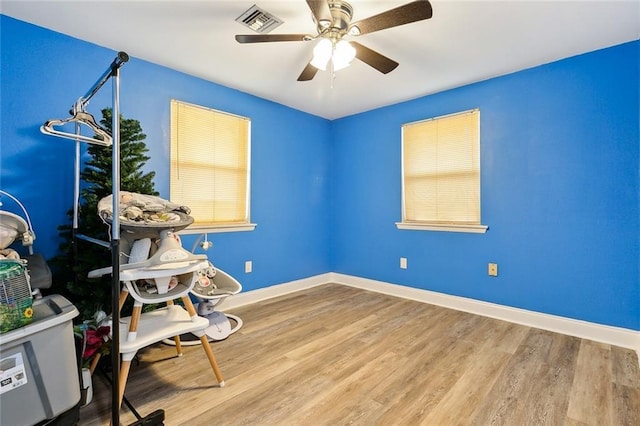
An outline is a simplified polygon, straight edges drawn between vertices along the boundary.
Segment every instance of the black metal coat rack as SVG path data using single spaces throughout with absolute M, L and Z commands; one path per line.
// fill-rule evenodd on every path
M 80 142 L 84 142 L 104 146 L 112 146 L 112 212 L 118 212 L 120 199 L 120 115 L 119 70 L 130 58 L 125 52 L 118 52 L 116 57 L 96 83 L 80 98 L 74 104 L 70 112 L 73 116 L 64 120 L 49 120 L 41 127 L 41 131 L 46 134 L 76 140 L 76 155 L 73 223 L 73 237 L 111 248 L 112 278 L 112 347 L 111 351 L 112 377 L 118 377 L 120 367 L 119 352 L 120 320 L 119 316 L 120 272 L 120 222 L 118 214 L 113 214 L 110 243 L 108 243 L 83 235 L 76 234 L 78 226 L 77 218 L 78 212 L 80 168 Z M 92 117 L 84 111 L 89 101 L 104 85 L 110 78 L 112 82 L 112 132 L 110 136 L 101 133 Z M 119 425 L 119 385 L 118 380 L 112 380 L 111 425 Z M 70 122 L 76 122 L 76 133 L 67 133 L 55 129 L 54 125 L 63 124 Z M 103 135 L 103 139 L 80 135 L 80 125 L 88 126 L 93 129 L 95 133 Z

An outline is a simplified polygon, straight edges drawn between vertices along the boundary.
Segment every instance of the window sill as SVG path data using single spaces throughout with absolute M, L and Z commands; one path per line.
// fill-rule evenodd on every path
M 475 225 L 453 224 L 435 224 L 417 223 L 397 222 L 396 225 L 398 229 L 408 230 L 431 231 L 457 232 L 470 233 L 486 233 L 489 227 L 485 225 Z
M 191 234 L 214 233 L 239 232 L 253 231 L 257 225 L 253 223 L 246 223 L 248 224 L 226 225 L 204 226 L 190 226 L 178 232 L 178 234 L 182 234 L 184 235 Z

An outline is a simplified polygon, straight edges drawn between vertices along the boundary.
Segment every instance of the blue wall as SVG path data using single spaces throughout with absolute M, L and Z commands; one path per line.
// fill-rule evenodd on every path
M 156 171 L 155 187 L 164 198 L 169 196 L 169 111 L 171 98 L 193 103 L 249 117 L 252 121 L 251 221 L 258 224 L 255 231 L 208 235 L 215 245 L 207 253 L 214 264 L 235 276 L 248 290 L 311 276 L 329 271 L 328 245 L 329 147 L 326 142 L 330 135 L 330 122 L 259 98 L 133 58 L 121 70 L 121 112 L 125 117 L 139 120 L 147 137 L 146 142 L 151 159 L 144 168 Z M 73 178 L 74 142 L 41 134 L 38 127 L 46 120 L 65 117 L 74 101 L 85 94 L 100 77 L 115 57 L 115 52 L 1 15 L 1 115 L 0 187 L 20 199 L 30 213 L 37 236 L 35 249 L 49 258 L 56 253 L 59 242 L 56 227 L 69 221 L 66 214 L 73 204 Z M 102 108 L 111 106 L 111 80 L 90 102 L 88 110 L 99 120 Z M 253 273 L 244 274 L 244 260 L 253 260 Z M 182 238 L 189 249 L 196 236 Z M 5 202 L 5 209 L 14 210 L 10 202 Z
M 146 134 L 151 158 L 146 169 L 157 171 L 156 188 L 165 198 L 168 192 L 169 100 L 175 98 L 252 118 L 252 220 L 259 225 L 254 232 L 209 234 L 215 245 L 208 253 L 216 265 L 237 277 L 248 290 L 333 271 L 640 331 L 639 127 L 638 84 L 639 42 L 607 49 L 332 122 L 134 58 L 123 67 L 121 109 L 125 117 L 139 120 Z M 68 220 L 65 213 L 72 205 L 73 142 L 42 135 L 38 127 L 47 119 L 63 117 L 71 104 L 93 84 L 115 56 L 115 52 L 0 15 L 1 35 L 0 187 L 21 199 L 31 214 L 38 237 L 36 249 L 51 258 L 59 242 L 55 228 Z M 400 127 L 403 123 L 477 107 L 481 108 L 482 219 L 491 229 L 485 234 L 471 234 L 397 230 L 394 223 L 400 220 Z M 111 104 L 108 86 L 93 99 L 88 109 L 98 117 L 100 109 Z M 487 262 L 498 262 L 500 277 L 491 278 L 486 275 Z M 254 273 L 243 274 L 244 260 L 253 260 Z M 409 269 L 399 270 L 400 256 L 409 258 Z M 184 241 L 189 248 L 193 238 Z
M 338 120 L 333 123 L 332 207 L 332 267 L 334 271 L 578 319 L 640 330 L 638 169 L 639 161 L 639 81 L 638 63 L 640 43 L 635 42 L 587 54 L 491 80 Z M 401 124 L 478 107 L 481 111 L 482 222 L 491 228 L 484 234 L 397 230 L 394 223 L 401 220 Z M 487 276 L 487 262 L 499 263 L 499 277 Z M 408 270 L 399 269 L 399 257 L 408 257 Z

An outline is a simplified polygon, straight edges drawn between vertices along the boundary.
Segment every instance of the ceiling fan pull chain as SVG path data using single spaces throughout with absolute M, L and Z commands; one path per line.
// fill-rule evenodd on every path
M 335 73 L 334 64 L 332 60 L 330 62 L 330 73 L 331 77 L 330 84 L 330 89 L 334 89 Z

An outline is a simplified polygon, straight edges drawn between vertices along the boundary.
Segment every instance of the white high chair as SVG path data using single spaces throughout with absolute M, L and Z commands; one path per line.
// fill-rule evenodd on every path
M 205 255 L 194 255 L 184 250 L 171 230 L 161 232 L 161 242 L 158 251 L 148 260 L 121 265 L 120 279 L 123 284 L 119 300 L 119 311 L 129 295 L 135 300 L 132 315 L 120 319 L 121 326 L 119 339 L 120 345 L 121 363 L 119 381 L 119 405 L 123 399 L 131 362 L 140 349 L 173 336 L 178 356 L 183 355 L 179 337 L 182 333 L 191 333 L 199 338 L 220 387 L 224 386 L 224 380 L 204 331 L 209 325 L 209 320 L 197 315 L 189 295 L 198 277 L 197 271 L 210 266 Z M 155 304 L 163 302 L 168 306 L 142 314 L 143 304 Z M 89 277 L 99 277 L 112 272 L 110 267 L 89 272 Z M 176 305 L 172 301 L 178 298 L 182 300 L 184 307 Z M 149 292 L 146 286 L 149 282 L 154 283 L 153 292 Z

